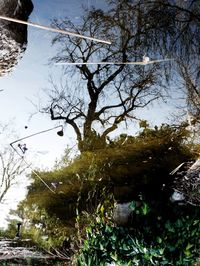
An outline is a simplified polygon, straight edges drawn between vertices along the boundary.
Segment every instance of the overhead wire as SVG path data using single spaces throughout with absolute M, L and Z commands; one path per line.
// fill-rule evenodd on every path
M 30 22 L 29 22 L 22 20 L 1 15 L 0 18 L 0 19 L 16 23 L 21 24 L 22 24 L 34 27 L 41 29 L 50 31 L 67 35 L 69 35 L 80 38 L 87 39 L 89 40 L 98 42 L 107 44 L 111 44 L 111 41 L 108 41 L 104 40 L 89 36 L 82 35 L 75 32 L 73 32 L 56 28 L 51 27 L 38 24 Z
M 32 172 L 33 173 L 37 176 L 42 183 L 53 193 L 56 194 L 56 192 L 50 188 L 50 187 L 44 180 L 31 166 L 25 159 L 24 156 L 23 156 L 14 148 L 13 143 L 10 143 L 10 145 L 13 149 L 20 157 L 30 169 Z

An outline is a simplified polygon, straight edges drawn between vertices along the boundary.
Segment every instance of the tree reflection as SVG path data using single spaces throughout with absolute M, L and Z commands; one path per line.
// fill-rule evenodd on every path
M 198 39 L 199 27 L 199 16 L 198 1 L 179 1 L 163 0 L 145 1 L 109 0 L 109 10 L 105 11 L 93 9 L 84 14 L 81 25 L 75 25 L 69 20 L 54 20 L 54 26 L 63 29 L 70 28 L 74 32 L 101 37 L 112 41 L 112 45 L 107 45 L 69 36 L 57 35 L 52 42 L 59 46 L 59 52 L 52 59 L 52 63 L 67 62 L 111 62 L 140 61 L 144 55 L 152 59 L 173 58 L 173 61 L 137 66 L 115 64 L 111 65 L 102 64 L 92 65 L 83 64 L 64 67 L 63 83 L 57 84 L 52 78 L 49 93 L 50 102 L 43 108 L 42 112 L 48 113 L 52 120 L 63 120 L 75 130 L 81 155 L 51 171 L 39 171 L 40 176 L 56 190 L 52 193 L 44 187 L 33 172 L 33 183 L 30 185 L 26 201 L 19 207 L 27 212 L 22 213 L 27 221 L 32 221 L 32 226 L 37 225 L 40 229 L 38 234 L 52 235 L 55 242 L 50 241 L 50 245 L 57 245 L 56 240 L 63 241 L 65 237 L 85 228 L 85 224 L 91 222 L 91 214 L 95 213 L 98 205 L 106 200 L 108 205 L 113 206 L 111 199 L 121 203 L 144 199 L 154 204 L 159 210 L 155 217 L 161 212 L 168 219 L 168 214 L 163 206 L 168 205 L 175 176 L 169 174 L 172 170 L 185 161 L 195 160 L 200 146 L 190 143 L 190 136 L 185 123 L 177 126 L 164 125 L 151 129 L 146 121 L 141 121 L 140 125 L 143 129 L 136 137 L 123 134 L 114 140 L 108 140 L 109 134 L 117 129 L 120 124 L 124 123 L 128 126 L 131 119 L 138 119 L 134 113 L 137 109 L 146 107 L 155 100 L 176 95 L 179 89 L 186 91 L 187 106 L 198 120 L 199 104 L 199 43 Z M 152 233 L 151 242 L 156 238 Z M 184 186 L 187 191 L 189 186 Z
M 101 148 L 105 145 L 108 134 L 112 132 L 122 123 L 135 118 L 135 109 L 146 107 L 151 102 L 167 95 L 172 97 L 178 91 L 169 87 L 178 79 L 183 79 L 186 84 L 189 106 L 197 106 L 200 98 L 196 97 L 195 103 L 190 96 L 199 91 L 199 87 L 189 86 L 187 75 L 183 68 L 192 62 L 192 70 L 198 79 L 199 75 L 198 61 L 199 57 L 199 43 L 198 39 L 199 27 L 199 16 L 198 1 L 175 2 L 170 0 L 158 1 L 108 1 L 109 10 L 105 11 L 94 9 L 85 13 L 82 19 L 82 24 L 77 26 L 67 19 L 61 20 L 54 20 L 53 25 L 61 29 L 69 28 L 78 33 L 87 33 L 107 39 L 111 39 L 112 43 L 110 46 L 66 36 L 58 35 L 53 41 L 59 48 L 59 52 L 51 60 L 56 63 L 63 62 L 113 62 L 140 61 L 144 53 L 153 59 L 168 58 L 173 58 L 173 61 L 166 62 L 145 66 L 107 65 L 84 65 L 66 66 L 63 78 L 64 82 L 60 86 L 51 81 L 53 89 L 49 90 L 50 103 L 42 111 L 50 114 L 52 120 L 63 120 L 68 124 L 72 126 L 76 134 L 80 151 L 91 150 Z M 101 127 L 101 132 L 96 128 Z M 81 80 L 80 84 L 76 80 Z

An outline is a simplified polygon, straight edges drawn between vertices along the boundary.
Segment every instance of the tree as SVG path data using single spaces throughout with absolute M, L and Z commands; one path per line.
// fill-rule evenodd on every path
M 174 38 L 174 47 L 172 47 L 172 52 L 174 49 L 174 55 L 176 59 L 177 73 L 176 78 L 174 83 L 177 88 L 177 92 L 181 88 L 183 92 L 186 99 L 185 107 L 193 117 L 193 123 L 200 121 L 200 89 L 199 85 L 200 79 L 200 70 L 199 65 L 200 55 L 199 51 L 200 47 L 199 38 L 200 20 L 200 16 L 199 1 L 180 1 L 180 4 L 170 4 L 174 9 L 178 11 L 175 17 L 177 21 L 178 25 L 176 25 L 177 29 L 177 37 Z M 167 5 L 163 0 L 163 6 L 169 6 L 169 2 Z M 178 46 L 180 46 L 178 50 Z
M 199 65 L 192 62 L 187 63 L 187 64 L 184 62 L 180 62 L 179 67 L 181 73 L 183 86 L 187 95 L 187 105 L 189 113 L 191 117 L 191 122 L 194 126 L 197 122 L 200 123 L 200 78 Z
M 117 1 L 113 0 L 108 2 L 109 11 L 93 10 L 86 12 L 83 17 L 82 24 L 77 26 L 68 20 L 54 20 L 54 26 L 63 29 L 70 27 L 73 31 L 112 40 L 112 45 L 109 46 L 72 37 L 59 35 L 53 40 L 53 44 L 59 44 L 59 53 L 51 59 L 54 63 L 65 62 L 90 62 L 107 61 L 114 62 L 139 61 L 143 54 L 147 53 L 152 57 L 164 57 L 169 56 L 177 61 L 181 58 L 184 62 L 188 62 L 197 51 L 199 47 L 198 37 L 199 15 L 197 0 L 186 4 L 179 3 L 175 4 L 169 0 L 161 1 L 157 0 L 153 1 Z M 76 134 L 80 151 L 96 149 L 106 145 L 106 137 L 117 128 L 122 122 L 126 122 L 130 119 L 136 119 L 134 111 L 139 108 L 143 108 L 166 94 L 165 88 L 170 88 L 168 83 L 171 71 L 171 78 L 177 78 L 173 71 L 179 69 L 179 64 L 166 62 L 145 66 L 132 66 L 123 64 L 107 65 L 84 65 L 66 66 L 64 72 L 65 81 L 60 86 L 51 80 L 52 88 L 49 92 L 50 103 L 42 111 L 50 114 L 52 120 L 63 120 L 68 124 L 72 126 Z M 197 64 L 197 57 L 192 63 Z M 81 80 L 80 84 L 76 80 Z
M 134 111 L 137 108 L 142 108 L 146 106 L 151 102 L 159 98 L 162 94 L 164 85 L 161 76 L 162 68 L 158 65 L 149 66 L 145 68 L 136 66 L 135 68 L 125 65 L 100 65 L 94 66 L 81 65 L 67 70 L 67 74 L 75 74 L 73 81 L 78 85 L 66 84 L 62 84 L 60 89 L 51 79 L 53 90 L 49 92 L 50 100 L 50 104 L 43 111 L 51 114 L 51 120 L 63 120 L 68 124 L 72 126 L 76 134 L 80 151 L 102 148 L 106 145 L 106 139 L 109 133 L 113 132 L 122 122 L 135 118 Z M 71 62 L 104 61 L 136 61 L 142 56 L 140 47 L 140 43 L 137 38 L 140 25 L 134 20 L 130 20 L 131 14 L 127 13 L 129 6 L 124 3 L 125 7 L 122 14 L 119 6 L 110 15 L 100 10 L 92 10 L 83 17 L 83 23 L 80 30 L 69 21 L 54 21 L 54 25 L 60 28 L 71 27 L 73 31 L 87 33 L 104 38 L 111 38 L 113 42 L 113 46 L 106 46 L 101 44 L 59 35 L 52 42 L 61 44 L 61 52 L 51 60 L 55 62 L 67 61 Z M 131 31 L 136 25 L 138 29 L 134 32 Z M 77 84 L 77 79 L 81 79 L 81 83 Z M 127 19 L 130 23 L 126 24 Z M 103 129 L 100 132 L 99 128 Z
M 1 204 L 5 196 L 12 186 L 13 187 L 16 183 L 17 185 L 17 178 L 22 175 L 25 171 L 27 167 L 24 163 L 23 159 L 18 157 L 15 153 L 11 148 L 5 148 L 5 150 L 0 152 L 0 202 Z
M 23 158 L 19 157 L 19 155 L 10 147 L 6 145 L 2 145 L 1 147 L 0 156 L 0 203 L 2 203 L 5 197 L 8 192 L 18 181 L 18 177 L 20 177 L 23 173 L 24 175 L 27 168 L 28 168 L 27 164 L 23 161 Z M 8 133 L 8 126 L 2 126 L 1 124 L 1 129 L 4 133 Z
M 54 188 L 55 194 L 45 188 L 34 174 L 31 175 L 33 181 L 29 187 L 26 202 L 29 205 L 35 204 L 41 209 L 45 209 L 50 216 L 55 215 L 65 223 L 70 224 L 76 215 L 77 206 L 81 212 L 83 210 L 93 211 L 102 199 L 113 193 L 116 200 L 122 200 L 130 201 L 142 191 L 147 198 L 155 200 L 162 199 L 169 199 L 172 193 L 170 188 L 174 180 L 174 176 L 168 174 L 181 163 L 190 160 L 194 158 L 193 146 L 186 143 L 187 131 L 182 128 L 175 128 L 168 125 L 163 125 L 159 128 L 144 128 L 142 132 L 137 136 L 121 136 L 113 142 L 109 144 L 107 148 L 91 152 L 85 152 L 75 158 L 72 162 L 68 163 L 60 169 L 56 168 L 51 171 L 39 171 L 38 174 L 51 186 L 53 183 L 58 185 Z

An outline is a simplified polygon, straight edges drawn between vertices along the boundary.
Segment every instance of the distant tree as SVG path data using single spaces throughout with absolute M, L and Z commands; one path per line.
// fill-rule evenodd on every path
M 23 174 L 27 168 L 27 164 L 26 166 L 21 157 L 20 159 L 11 148 L 5 148 L 4 151 L 0 151 L 0 202 L 1 204 L 3 200 L 7 193 L 18 181 L 17 179 Z
M 180 61 L 179 64 L 179 70 L 181 74 L 182 80 L 182 85 L 187 96 L 187 105 L 188 111 L 191 117 L 191 122 L 194 126 L 196 123 L 200 123 L 200 69 L 198 64 L 194 64 L 194 62 L 192 61 L 187 63 L 185 62 Z
M 1 145 L 0 156 L 0 203 L 2 203 L 6 195 L 11 188 L 18 182 L 18 178 L 23 174 L 25 174 L 25 172 L 28 167 L 26 163 L 23 160 L 12 148 L 7 145 L 9 144 L 3 144 Z M 9 127 L 8 126 L 4 126 L 0 126 L 2 132 L 0 133 L 3 134 L 8 134 Z

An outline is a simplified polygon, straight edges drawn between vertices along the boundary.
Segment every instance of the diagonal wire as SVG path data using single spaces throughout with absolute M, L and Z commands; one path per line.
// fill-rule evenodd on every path
M 34 23 L 25 21 L 18 19 L 0 15 L 0 19 L 13 22 L 16 23 L 23 24 L 34 27 L 39 28 L 41 29 L 50 31 L 67 35 L 71 35 L 77 37 L 90 40 L 93 41 L 99 42 L 107 44 L 111 44 L 111 42 L 109 41 L 103 40 L 89 36 L 82 35 L 77 33 L 64 30 L 50 27 Z
M 41 176 L 38 175 L 38 174 L 30 165 L 24 158 L 24 156 L 23 156 L 14 148 L 13 143 L 10 143 L 10 145 L 13 149 L 20 157 L 31 170 L 39 179 L 52 193 L 56 194 L 56 192 L 52 190 L 48 184 L 43 180 Z

